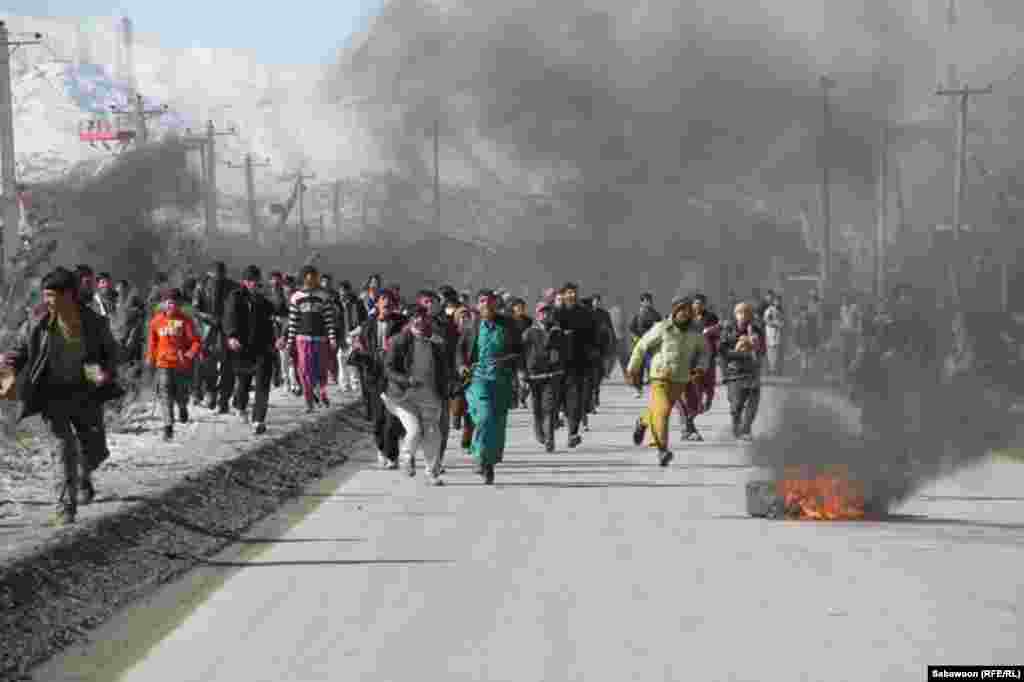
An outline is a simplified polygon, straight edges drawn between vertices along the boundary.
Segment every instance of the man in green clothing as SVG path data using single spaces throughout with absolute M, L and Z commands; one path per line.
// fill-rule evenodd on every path
M 522 351 L 521 335 L 510 319 L 497 313 L 498 299 L 493 290 L 485 289 L 478 294 L 479 317 L 469 324 L 460 340 L 457 356 L 460 375 L 469 384 L 466 390 L 466 398 L 469 412 L 475 426 L 471 448 L 477 471 L 488 485 L 493 484 L 495 464 L 502 461 L 507 427 L 507 417 L 513 401 L 513 375 Z

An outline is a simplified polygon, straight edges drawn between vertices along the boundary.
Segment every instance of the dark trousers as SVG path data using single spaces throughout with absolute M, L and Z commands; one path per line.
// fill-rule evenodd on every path
M 740 380 L 728 384 L 728 397 L 732 419 L 734 435 L 749 434 L 757 414 L 760 398 L 760 385 L 748 381 Z
M 440 450 L 440 462 L 443 462 L 443 458 L 445 454 L 451 427 L 450 402 L 449 398 L 442 401 L 442 410 L 440 420 L 440 435 L 441 439 Z
M 400 439 L 404 434 L 404 430 L 399 419 L 387 410 L 380 396 L 383 391 L 382 382 L 374 381 L 369 397 L 371 409 L 371 420 L 374 426 L 375 441 L 378 449 L 387 459 L 398 461 Z
M 88 477 L 109 455 L 103 421 L 102 405 L 92 399 L 87 387 L 47 387 L 48 398 L 42 412 L 42 416 L 56 442 L 51 454 L 53 466 L 53 486 L 57 509 L 74 514 L 77 509 L 77 494 L 81 480 Z
M 591 411 L 600 405 L 600 394 L 601 386 L 606 375 L 604 360 L 603 358 L 595 361 L 595 365 L 591 368 L 590 381 L 590 401 L 589 406 Z
M 191 371 L 184 372 L 171 368 L 157 368 L 155 380 L 156 395 L 160 405 L 163 422 L 165 427 L 172 427 L 175 422 L 175 407 L 177 407 L 179 416 L 183 417 L 187 412 L 190 377 Z
M 252 363 L 245 361 L 246 371 L 241 371 L 238 366 L 242 363 L 236 363 L 235 373 L 233 405 L 236 409 L 245 410 L 248 406 L 250 390 L 255 387 L 254 401 L 252 406 L 251 421 L 255 423 L 263 423 L 266 419 L 269 400 L 269 396 L 274 370 L 276 352 L 271 351 Z
M 590 404 L 589 387 L 589 379 L 590 373 L 589 368 L 570 368 L 564 376 L 563 390 L 564 394 L 564 403 L 570 437 L 578 435 L 580 424 Z
M 366 418 L 370 421 L 374 421 L 373 395 L 373 391 L 371 386 L 372 378 L 363 366 L 358 367 L 360 387 L 366 413 Z M 376 400 L 380 401 L 379 393 Z
M 549 378 L 530 382 L 531 388 L 531 400 L 534 424 L 535 437 L 540 444 L 547 444 L 553 442 L 560 398 L 561 380 L 554 378 Z

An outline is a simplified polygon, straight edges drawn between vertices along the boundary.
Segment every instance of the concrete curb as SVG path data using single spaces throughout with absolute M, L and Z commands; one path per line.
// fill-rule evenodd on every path
M 189 476 L 152 497 L 101 517 L 77 524 L 27 554 L 0 566 L 0 680 L 28 680 L 27 671 L 69 645 L 86 637 L 88 632 L 125 605 L 183 574 L 236 540 L 242 532 L 300 493 L 308 484 L 324 476 L 327 471 L 348 461 L 348 453 L 369 440 L 369 427 L 356 403 L 329 410 L 315 419 L 277 437 L 257 440 L 244 453 Z

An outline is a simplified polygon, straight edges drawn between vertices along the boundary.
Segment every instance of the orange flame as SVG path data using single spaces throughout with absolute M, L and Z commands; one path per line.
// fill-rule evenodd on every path
M 845 520 L 862 519 L 865 515 L 865 497 L 863 487 L 840 471 L 831 471 L 826 473 L 810 474 L 804 471 L 787 470 L 786 477 L 776 483 L 777 494 L 783 498 L 787 516 L 800 519 L 831 520 Z

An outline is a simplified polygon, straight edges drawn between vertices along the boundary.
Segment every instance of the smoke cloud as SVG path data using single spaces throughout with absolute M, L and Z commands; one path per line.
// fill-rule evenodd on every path
M 822 97 L 817 78 L 826 70 L 841 83 L 843 96 L 834 102 L 834 135 L 828 151 L 836 182 L 862 198 L 872 197 L 874 147 L 883 110 L 902 107 L 908 73 L 916 77 L 926 63 L 930 86 L 934 55 L 917 41 L 904 39 L 912 31 L 906 16 L 873 2 L 782 3 L 780 12 L 746 0 L 691 0 L 678 4 L 562 0 L 541 6 L 525 2 L 486 2 L 442 7 L 417 0 L 396 0 L 387 5 L 363 45 L 334 67 L 324 88 L 328 98 L 364 112 L 380 157 L 392 159 L 403 172 L 428 184 L 432 169 L 426 130 L 439 118 L 444 149 L 514 184 L 522 175 L 548 178 L 548 189 L 572 209 L 573 225 L 549 226 L 534 241 L 565 241 L 587 249 L 586 272 L 565 261 L 552 279 L 573 276 L 590 285 L 634 286 L 626 274 L 649 269 L 673 272 L 667 280 L 638 284 L 673 290 L 681 254 L 670 249 L 679 232 L 690 242 L 718 242 L 723 222 L 755 221 L 743 208 L 709 215 L 686 206 L 687 196 L 703 196 L 708 187 L 755 184 L 762 195 L 815 184 L 819 178 L 816 140 L 822 125 Z M 880 55 L 897 47 L 880 81 L 871 76 Z M 723 256 L 712 254 L 704 257 L 713 268 Z M 751 251 L 741 250 L 733 258 L 753 260 Z
M 64 264 L 88 263 L 98 271 L 110 271 L 118 277 L 140 284 L 149 282 L 174 233 L 184 212 L 196 208 L 200 197 L 198 180 L 189 169 L 186 148 L 179 142 L 171 139 L 165 142 L 131 149 L 120 155 L 98 174 L 82 177 L 69 176 L 56 182 L 35 186 L 34 192 L 45 206 L 44 211 L 51 222 L 60 225 L 57 261 Z

